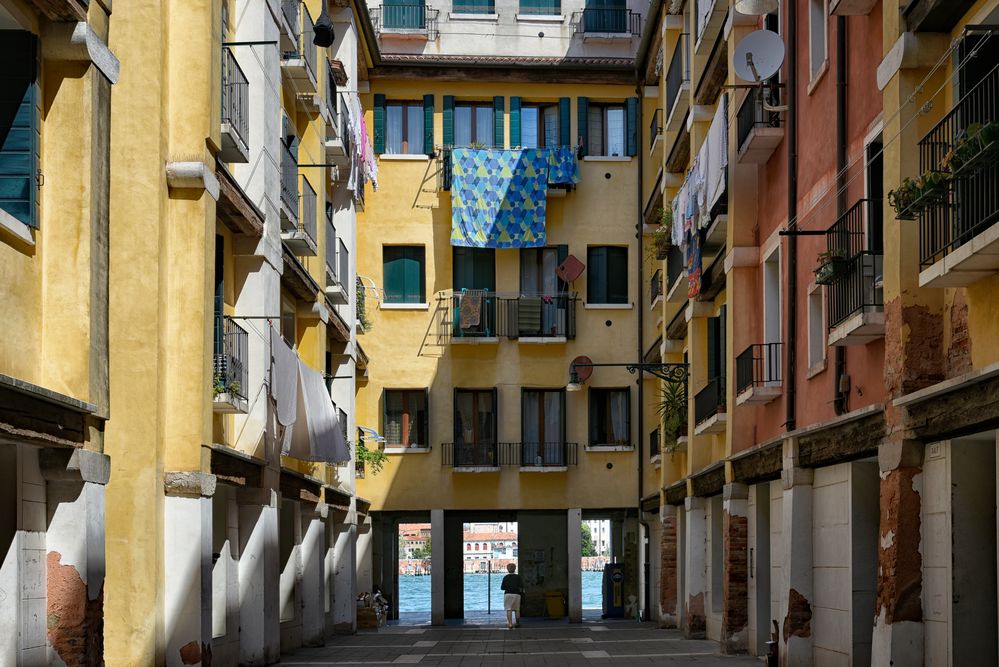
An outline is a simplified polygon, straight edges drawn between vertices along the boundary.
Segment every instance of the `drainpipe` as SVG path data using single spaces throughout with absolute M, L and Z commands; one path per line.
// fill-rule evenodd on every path
M 641 130 L 643 126 L 642 110 L 644 95 L 640 71 L 636 69 L 636 94 L 638 101 L 636 112 L 636 135 L 638 166 L 638 174 L 636 186 L 636 198 L 638 215 L 636 227 L 637 249 L 638 260 L 636 273 L 638 301 L 636 305 L 638 313 L 638 363 L 644 362 L 644 341 L 643 337 L 644 317 L 644 260 L 642 226 L 644 221 L 643 192 L 644 164 L 645 158 L 642 151 Z M 637 516 L 640 528 L 644 527 L 647 535 L 647 525 L 642 520 L 642 506 L 644 467 L 643 443 L 644 439 L 644 372 L 639 370 L 637 374 L 638 380 L 638 410 L 637 414 L 638 430 L 638 439 L 636 450 L 638 456 L 637 475 Z M 647 609 L 645 594 L 647 583 L 637 591 L 640 609 Z M 644 574 L 639 571 L 636 581 L 643 580 Z M 644 544 L 640 544 L 638 548 L 644 548 Z
M 787 83 L 788 109 L 786 128 L 787 132 L 788 167 L 788 197 L 787 208 L 788 222 L 796 221 L 797 213 L 797 125 L 796 121 L 797 107 L 797 57 L 798 53 L 797 4 L 796 0 L 787 3 L 788 11 L 788 79 Z M 797 235 L 788 235 L 788 294 L 787 393 L 785 429 L 792 432 L 796 427 L 796 339 L 797 317 Z
M 846 191 L 845 193 L 847 158 L 847 50 L 847 24 L 845 16 L 838 16 L 836 24 L 837 36 L 837 63 L 836 114 L 837 170 L 836 184 L 837 192 L 837 217 L 842 216 L 846 210 Z M 841 416 L 846 410 L 848 393 L 841 391 L 841 385 L 845 372 L 846 362 L 845 347 L 837 344 L 835 351 L 834 410 L 836 414 Z

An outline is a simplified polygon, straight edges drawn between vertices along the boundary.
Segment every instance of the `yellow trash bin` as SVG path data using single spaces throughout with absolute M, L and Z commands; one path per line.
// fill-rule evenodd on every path
M 557 591 L 550 591 L 545 594 L 546 611 L 549 617 L 556 619 L 564 617 L 566 613 L 563 595 Z

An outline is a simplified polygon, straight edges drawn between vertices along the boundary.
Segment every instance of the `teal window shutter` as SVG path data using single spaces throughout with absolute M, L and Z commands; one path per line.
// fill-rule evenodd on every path
M 429 155 L 434 152 L 434 120 L 435 102 L 433 94 L 428 94 L 424 96 L 424 152 Z
M 577 100 L 577 105 L 578 111 L 577 118 L 580 147 L 580 154 L 585 156 L 587 154 L 588 140 L 588 98 L 580 96 Z
M 628 302 L 628 266 L 627 259 L 628 249 L 624 247 L 607 247 L 607 303 L 618 304 L 624 304 Z
M 504 134 L 504 98 L 501 96 L 494 96 L 494 148 L 501 149 L 505 147 Z
M 0 208 L 17 220 L 30 227 L 37 228 L 39 224 L 37 179 L 40 141 L 39 97 L 37 87 L 37 39 L 30 31 L 0 31 L 0 62 L 4 63 L 0 75 Z
M 375 154 L 381 154 L 385 152 L 386 103 L 386 96 L 383 94 L 374 94 L 374 101 L 373 117 L 374 123 L 374 137 L 373 141 Z
M 573 145 L 571 137 L 571 122 L 570 97 L 562 97 L 559 101 L 559 123 L 560 143 L 564 146 L 569 146 Z
M 587 302 L 597 304 L 607 303 L 607 247 L 588 247 L 587 254 Z
M 510 148 L 522 146 L 521 126 L 520 121 L 521 101 L 521 97 L 510 97 Z
M 384 246 L 383 251 L 383 279 L 386 303 L 424 303 L 425 285 L 424 269 L 425 249 L 421 246 Z
M 454 96 L 446 95 L 443 98 L 443 145 L 447 147 L 453 146 L 454 142 Z
M 626 100 L 626 130 L 627 156 L 636 156 L 638 152 L 638 123 L 637 119 L 638 113 L 638 105 L 639 101 L 637 97 L 631 97 Z

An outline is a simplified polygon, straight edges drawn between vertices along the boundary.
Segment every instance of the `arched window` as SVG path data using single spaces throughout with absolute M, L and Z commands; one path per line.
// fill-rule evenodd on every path
M 466 551 L 471 551 L 471 544 L 469 543 L 470 544 L 466 544 Z

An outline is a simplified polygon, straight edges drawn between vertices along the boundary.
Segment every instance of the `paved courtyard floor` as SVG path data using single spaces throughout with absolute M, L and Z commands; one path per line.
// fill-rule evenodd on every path
M 520 629 L 507 630 L 501 618 L 440 627 L 425 625 L 391 625 L 376 631 L 360 631 L 357 635 L 334 638 L 323 648 L 304 648 L 285 656 L 281 666 L 381 665 L 394 664 L 485 666 L 584 665 L 717 665 L 732 667 L 764 664 L 757 658 L 720 655 L 716 642 L 683 639 L 678 630 L 658 630 L 654 625 L 623 621 L 589 621 L 576 625 L 555 621 L 525 621 Z

